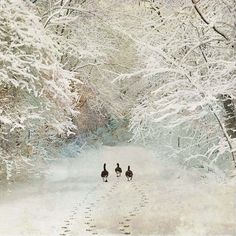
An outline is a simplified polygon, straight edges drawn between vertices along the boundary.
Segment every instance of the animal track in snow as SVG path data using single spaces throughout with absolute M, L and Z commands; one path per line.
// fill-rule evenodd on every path
M 89 191 L 88 192 L 82 201 L 82 202 L 76 204 L 72 209 L 68 219 L 64 220 L 65 225 L 60 228 L 64 231 L 58 235 L 62 236 L 66 236 L 67 234 L 67 233 L 71 232 L 71 228 L 70 228 L 73 224 L 73 222 L 76 218 L 77 213 L 78 215 L 79 206 L 80 208 L 82 204 L 83 206 L 85 202 L 87 202 L 88 197 L 99 187 L 99 184 L 93 188 Z M 85 218 L 89 220 L 86 221 L 87 225 L 91 225 L 89 224 L 91 223 L 87 221 L 93 221 L 91 219 L 91 216 L 89 215 L 92 210 L 91 211 L 91 207 L 86 207 L 85 210 Z M 92 231 L 92 229 L 86 229 L 86 231 Z M 91 206 L 94 206 L 94 203 L 91 203 Z
M 137 186 L 134 181 L 131 184 L 133 190 L 136 194 L 135 193 L 135 198 L 132 204 L 134 204 L 133 208 L 131 208 L 131 212 L 130 210 L 127 215 L 123 217 L 123 220 L 119 222 L 119 229 L 122 234 L 129 235 L 131 234 L 131 230 L 130 230 L 132 223 L 132 218 L 137 216 L 146 206 L 149 202 L 147 195 L 143 189 L 142 186 Z

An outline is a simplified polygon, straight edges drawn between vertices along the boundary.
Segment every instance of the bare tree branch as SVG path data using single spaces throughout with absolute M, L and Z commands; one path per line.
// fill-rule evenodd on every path
M 206 19 L 203 15 L 199 9 L 196 4 L 200 1 L 195 2 L 197 1 L 193 0 L 192 1 L 192 2 L 194 6 L 194 8 L 198 14 L 204 22 L 205 23 L 208 25 L 210 24 L 208 20 L 206 20 Z M 225 34 L 220 31 L 214 26 L 212 27 L 215 32 L 219 34 L 227 40 L 229 40 L 229 39 Z

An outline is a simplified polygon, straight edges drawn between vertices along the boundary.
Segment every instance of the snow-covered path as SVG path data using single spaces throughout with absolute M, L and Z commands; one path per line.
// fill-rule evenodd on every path
M 50 178 L 42 183 L 27 187 L 22 186 L 0 201 L 0 236 L 7 236 L 45 236 L 114 235 L 181 235 L 185 236 L 192 235 L 236 235 L 236 191 L 234 185 L 224 184 L 211 180 L 199 181 L 199 173 L 189 173 L 157 159 L 151 153 L 140 147 L 126 146 L 128 147 L 104 147 L 99 150 L 86 152 L 82 157 L 76 159 L 64 160 L 52 166 Z M 117 162 L 119 162 L 124 172 L 129 164 L 134 172 L 134 181 L 128 182 L 124 176 L 117 178 L 114 171 Z M 109 180 L 106 184 L 101 181 L 100 174 L 104 162 L 108 163 L 107 168 L 110 173 Z

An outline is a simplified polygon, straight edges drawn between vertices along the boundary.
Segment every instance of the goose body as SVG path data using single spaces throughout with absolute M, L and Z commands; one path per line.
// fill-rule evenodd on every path
M 116 166 L 115 171 L 117 175 L 117 177 L 120 177 L 122 172 L 122 170 L 119 165 L 119 163 L 117 163 L 117 168 Z
M 130 170 L 130 166 L 128 166 L 128 169 L 125 174 L 127 178 L 128 181 L 132 180 L 133 174 L 134 173 Z
M 104 163 L 103 171 L 101 172 L 101 176 L 103 180 L 103 182 L 108 182 L 107 178 L 108 178 L 109 173 L 106 169 L 106 164 Z

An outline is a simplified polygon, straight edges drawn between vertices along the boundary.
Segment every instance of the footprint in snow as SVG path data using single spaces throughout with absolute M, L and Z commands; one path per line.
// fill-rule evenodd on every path
M 129 228 L 131 226 L 127 224 L 127 225 L 122 226 L 125 228 Z

